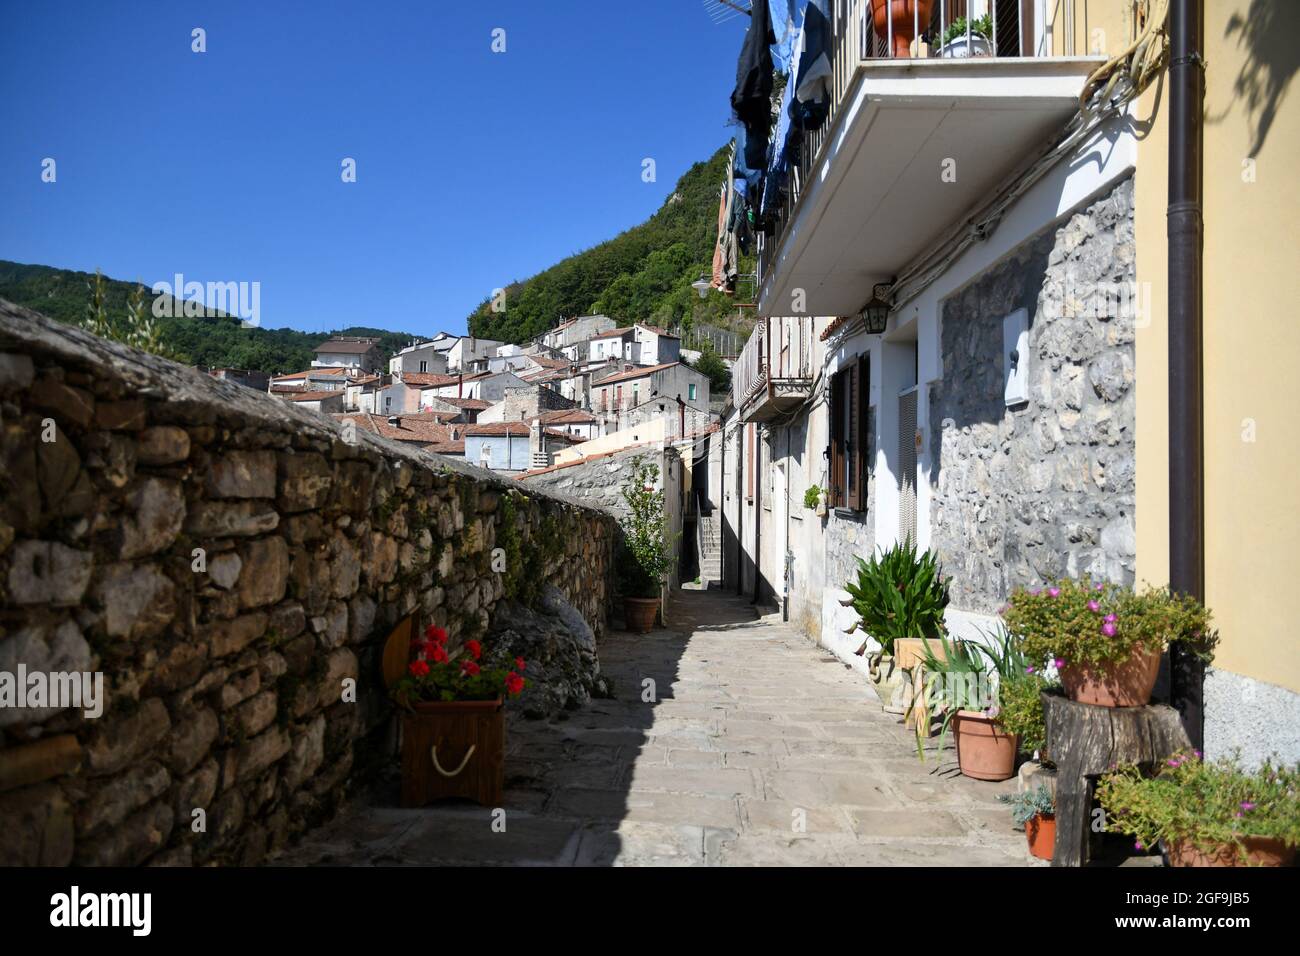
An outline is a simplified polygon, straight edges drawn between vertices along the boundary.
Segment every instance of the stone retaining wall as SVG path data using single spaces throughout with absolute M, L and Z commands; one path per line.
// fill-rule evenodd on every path
M 111 343 L 0 300 L 0 673 L 100 672 L 106 702 L 97 718 L 82 710 L 0 706 L 0 864 L 140 864 L 257 863 L 294 834 L 329 817 L 350 786 L 392 753 L 384 741 L 392 710 L 377 674 L 380 644 L 394 622 L 412 611 L 449 628 L 454 642 L 488 634 L 496 604 L 552 583 L 600 637 L 605 629 L 617 526 L 611 517 L 556 494 L 340 426 L 325 416 Z M 493 572 L 493 549 L 500 547 L 506 572 Z

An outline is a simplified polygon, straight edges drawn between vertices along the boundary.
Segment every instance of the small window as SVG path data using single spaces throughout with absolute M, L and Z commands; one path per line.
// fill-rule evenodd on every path
M 428 365 L 427 360 L 420 360 L 420 372 L 423 373 L 428 371 L 427 367 Z
M 696 400 L 696 384 L 692 383 L 688 385 L 688 398 L 691 402 Z

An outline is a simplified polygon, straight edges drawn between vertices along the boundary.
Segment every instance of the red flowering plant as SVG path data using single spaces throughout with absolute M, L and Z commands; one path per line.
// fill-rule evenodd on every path
M 398 704 L 409 709 L 418 703 L 493 700 L 499 697 L 516 697 L 529 685 L 523 674 L 527 666 L 523 658 L 515 657 L 513 666 L 484 666 L 481 662 L 484 652 L 482 645 L 478 640 L 467 640 L 456 650 L 448 650 L 448 632 L 443 628 L 431 624 L 426 630 L 423 639 L 413 643 L 413 658 L 408 666 L 408 673 L 393 686 L 391 693 Z

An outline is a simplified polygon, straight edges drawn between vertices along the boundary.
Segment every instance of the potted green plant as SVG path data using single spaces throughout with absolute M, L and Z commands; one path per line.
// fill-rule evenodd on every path
M 621 490 L 627 509 L 620 522 L 624 532 L 624 540 L 619 560 L 620 589 L 623 596 L 625 619 L 628 630 L 638 633 L 647 633 L 652 629 L 661 609 L 662 589 L 673 564 L 668 547 L 663 491 L 657 488 L 659 467 L 639 460 Z
M 854 652 L 859 656 L 866 654 L 873 639 L 876 645 L 868 657 L 869 675 L 885 709 L 901 713 L 905 708 L 907 680 L 903 671 L 919 662 L 919 648 L 939 637 L 943 630 L 944 611 L 949 601 L 948 585 L 935 554 L 929 551 L 919 554 L 910 539 L 866 560 L 859 557 L 857 578 L 843 586 L 850 597 L 841 606 L 853 608 L 858 618 L 844 633 L 862 632 L 865 640 Z M 902 660 L 895 659 L 897 649 L 903 652 Z
M 1134 766 L 1122 767 L 1102 777 L 1095 792 L 1104 811 L 1107 829 L 1133 835 L 1136 849 L 1145 850 L 1163 843 L 1170 866 L 1289 866 L 1300 843 L 1300 764 L 1289 767 L 1269 760 L 1253 772 L 1242 769 L 1236 757 L 1207 762 L 1198 751 L 1178 753 L 1165 760 L 1153 777 Z
M 1043 672 L 1028 664 L 1023 673 L 1012 675 L 1000 681 L 998 691 L 999 719 L 1006 731 L 1017 738 L 1020 753 L 1027 758 L 1039 760 L 1044 765 L 1051 765 L 1050 755 L 1046 751 L 1046 736 L 1042 697 L 1042 692 L 1055 690 L 1059 685 L 1045 676 Z
M 969 32 L 967 19 L 961 15 L 952 21 L 944 32 L 938 54 L 944 58 L 965 58 L 975 56 L 993 56 L 993 50 L 990 40 L 992 36 L 992 22 L 989 14 L 984 15 L 969 21 Z
M 1053 858 L 1056 826 L 1054 796 L 1047 786 L 1040 783 L 1036 787 L 1013 794 L 1000 794 L 998 800 L 1010 804 L 1013 821 L 1024 829 L 1030 854 L 1039 859 L 1049 860 Z
M 1044 667 L 1050 662 L 1055 666 L 1067 696 L 1074 701 L 1108 707 L 1144 706 L 1149 700 L 1164 649 L 1172 642 L 1177 641 L 1203 660 L 1211 661 L 1218 634 L 1210 627 L 1211 613 L 1190 597 L 1173 595 L 1167 588 L 1146 588 L 1140 592 L 1109 583 L 1093 583 L 1086 578 L 1076 581 L 1066 579 L 1042 589 L 1017 590 L 1002 613 L 1007 627 L 1021 639 L 1024 652 L 1032 663 Z
M 814 511 L 818 517 L 825 517 L 827 513 L 826 498 L 826 491 L 815 484 L 806 488 L 804 496 L 804 505 L 805 509 Z
M 402 768 L 401 801 L 404 807 L 422 806 L 438 798 L 464 797 L 492 807 L 500 804 L 504 772 L 505 729 L 503 708 L 504 698 L 519 696 L 529 683 L 523 676 L 527 664 L 521 657 L 494 666 L 483 659 L 484 650 L 479 640 L 467 640 L 452 650 L 445 629 L 430 624 L 421 641 L 409 641 L 409 628 L 404 638 L 413 654 L 404 676 L 390 684 L 390 695 L 402 711 Z
M 925 693 L 912 706 L 917 709 L 918 754 L 924 758 L 922 739 L 935 719 L 941 719 L 940 747 L 950 727 L 953 731 L 960 773 L 974 779 L 993 781 L 1009 779 L 1015 772 L 1019 741 L 1001 722 L 998 690 L 1021 660 L 1019 649 L 1013 639 L 1004 634 L 999 637 L 984 637 L 988 643 L 939 639 L 942 655 L 935 653 L 928 645 L 924 650 Z

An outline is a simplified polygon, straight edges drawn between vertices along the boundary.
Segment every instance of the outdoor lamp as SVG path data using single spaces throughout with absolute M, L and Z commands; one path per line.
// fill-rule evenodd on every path
M 890 288 L 890 284 L 873 285 L 873 297 L 865 306 L 862 313 L 866 326 L 867 334 L 883 334 L 886 329 L 888 319 L 891 309 L 890 303 L 882 297 L 881 290 Z
M 695 290 L 701 299 L 705 299 L 711 286 L 709 279 L 702 274 L 697 280 L 691 283 L 691 287 Z

